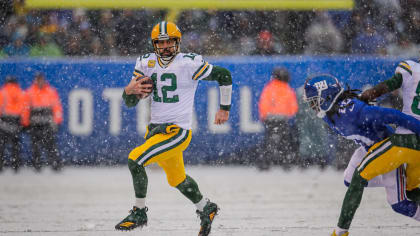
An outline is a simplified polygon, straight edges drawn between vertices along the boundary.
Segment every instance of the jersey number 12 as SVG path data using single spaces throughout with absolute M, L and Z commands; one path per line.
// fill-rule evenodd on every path
M 174 103 L 179 102 L 179 96 L 177 95 L 173 95 L 172 97 L 168 97 L 168 92 L 177 90 L 177 82 L 176 75 L 173 73 L 163 73 L 160 77 L 160 81 L 162 81 L 171 80 L 171 81 L 170 85 L 166 85 L 161 87 L 161 91 L 162 97 L 159 96 L 158 91 L 156 87 L 157 83 L 157 74 L 153 73 L 151 77 L 154 83 L 153 92 L 153 101 L 157 102 L 170 103 Z

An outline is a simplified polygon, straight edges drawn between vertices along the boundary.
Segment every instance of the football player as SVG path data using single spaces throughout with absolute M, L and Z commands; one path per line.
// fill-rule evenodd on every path
M 143 98 L 151 94 L 151 119 L 145 135 L 145 142 L 131 151 L 128 157 L 128 166 L 132 176 L 136 200 L 133 208 L 128 216 L 114 227 L 118 230 L 129 230 L 147 225 L 147 209 L 145 202 L 148 182 L 145 167 L 152 163 L 157 163 L 165 171 L 169 185 L 176 188 L 197 207 L 197 213 L 201 220 L 201 227 L 198 235 L 208 235 L 211 229 L 211 225 L 219 209 L 216 204 L 203 197 L 195 180 L 185 173 L 183 153 L 190 143 L 193 108 L 195 94 L 199 81 L 203 80 L 210 81 L 217 81 L 220 89 L 220 108 L 216 114 L 214 124 L 222 124 L 228 121 L 231 104 L 232 81 L 230 72 L 225 68 L 208 63 L 201 56 L 194 53 L 180 53 L 181 33 L 177 26 L 171 22 L 163 21 L 155 25 L 151 33 L 151 38 L 154 49 L 153 53 L 145 54 L 137 59 L 133 75 L 129 84 L 124 89 L 123 98 L 127 107 L 133 107 L 139 102 L 139 98 Z M 146 82 L 151 79 L 152 85 Z
M 389 79 L 380 83 L 372 88 L 363 92 L 360 97 L 363 101 L 370 102 L 383 95 L 394 91 L 398 89 L 402 89 L 403 103 L 403 107 L 402 112 L 414 117 L 418 120 L 420 120 L 420 103 L 420 63 L 412 60 L 407 60 L 399 63 L 393 76 Z M 407 196 L 411 199 L 416 199 L 418 202 L 420 198 L 420 189 L 413 186 L 408 186 Z M 407 176 L 408 182 L 413 182 L 410 180 L 415 180 L 420 179 L 420 171 L 409 171 Z M 413 132 L 402 127 L 398 127 L 395 133 L 402 134 L 410 134 Z
M 420 134 L 420 121 L 412 117 L 393 109 L 371 106 L 360 100 L 354 90 L 344 90 L 338 80 L 330 75 L 318 75 L 307 80 L 304 87 L 304 99 L 317 114 L 321 118 L 337 133 L 362 145 L 368 152 L 354 173 L 345 196 L 338 224 L 332 235 L 348 235 L 348 230 L 356 210 L 361 200 L 364 188 L 370 180 L 380 175 L 386 179 L 385 174 L 395 169 L 399 169 L 396 173 L 400 176 L 404 176 L 402 165 L 407 164 L 407 172 L 416 171 L 420 168 L 420 162 L 417 158 L 420 154 L 420 144 L 414 134 L 402 135 L 398 134 L 392 135 L 393 131 L 389 128 L 388 124 L 395 124 L 412 131 L 416 134 Z M 401 192 L 399 196 L 398 204 L 392 209 L 420 221 L 420 210 L 418 202 L 411 201 L 406 198 L 405 190 L 411 185 L 418 187 L 420 183 L 418 179 L 407 183 L 407 188 L 401 188 L 406 183 L 399 183 Z
M 419 105 L 420 85 L 420 76 L 418 73 L 420 70 L 420 64 L 417 62 L 409 60 L 400 62 L 395 71 L 394 75 L 389 79 L 380 83 L 374 87 L 363 92 L 360 96 L 361 100 L 368 102 L 373 102 L 376 98 L 401 88 L 403 97 L 403 112 L 420 120 L 420 109 Z M 381 187 L 386 187 L 387 197 L 394 210 L 402 214 L 408 213 L 402 209 L 404 209 L 404 201 L 406 198 L 419 202 L 420 196 L 420 189 L 416 187 L 416 180 L 420 179 L 420 171 L 416 170 L 405 171 L 402 166 L 399 171 L 395 170 L 384 175 L 384 177 L 380 176 L 376 177 L 372 180 L 370 180 L 368 186 Z M 353 156 L 345 172 L 345 181 L 349 183 L 352 175 L 354 171 L 363 158 L 363 150 L 357 150 Z M 402 134 L 408 134 L 413 132 L 402 127 L 398 127 L 395 133 Z M 403 191 L 399 191 L 395 186 L 399 188 L 406 187 L 405 196 L 400 196 Z M 408 176 L 400 174 L 405 172 Z M 397 180 L 399 181 L 392 181 L 392 179 Z M 400 184 L 395 185 L 396 182 Z

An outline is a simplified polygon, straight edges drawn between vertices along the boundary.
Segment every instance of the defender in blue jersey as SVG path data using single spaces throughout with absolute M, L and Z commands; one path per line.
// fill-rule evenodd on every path
M 338 226 L 332 235 L 348 235 L 348 230 L 356 210 L 360 203 L 363 194 L 363 190 L 369 181 L 377 176 L 382 175 L 401 167 L 405 164 L 407 165 L 407 172 L 411 167 L 412 171 L 420 166 L 420 143 L 416 135 L 420 135 L 420 121 L 412 117 L 393 109 L 371 106 L 359 100 L 355 90 L 344 90 L 338 80 L 334 77 L 330 75 L 321 75 L 310 78 L 306 82 L 304 88 L 304 100 L 317 112 L 317 116 L 325 120 L 334 131 L 348 139 L 353 140 L 363 146 L 368 152 L 354 173 L 343 203 Z M 417 220 L 420 220 L 420 208 L 417 202 L 406 200 L 400 212 Z M 394 124 L 400 127 L 410 130 L 416 134 L 392 134 L 392 129 L 387 125 Z M 418 179 L 416 185 L 420 185 Z

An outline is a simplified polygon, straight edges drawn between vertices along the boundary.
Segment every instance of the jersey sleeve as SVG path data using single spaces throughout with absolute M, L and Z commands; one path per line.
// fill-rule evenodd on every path
M 145 71 L 143 63 L 142 57 L 138 57 L 140 58 L 137 58 L 136 63 L 133 74 L 132 76 L 135 77 L 143 76 L 145 75 L 144 71 Z
M 389 91 L 393 91 L 400 88 L 402 86 L 403 78 L 402 74 L 398 73 L 395 73 L 391 78 L 383 82 L 387 87 Z
M 412 72 L 411 67 L 408 61 L 403 61 L 401 62 L 400 62 L 395 71 L 396 74 L 399 73 L 403 75 L 406 74 L 412 75 Z
M 141 76 L 143 76 L 145 75 L 144 71 L 144 65 L 142 59 L 142 57 L 138 57 L 140 58 L 137 58 L 134 70 L 131 79 Z M 140 99 L 135 95 L 134 94 L 128 95 L 126 94 L 125 89 L 122 95 L 122 97 L 127 107 L 132 107 L 136 106 Z
M 192 75 L 192 80 L 201 80 L 206 78 L 209 76 L 213 69 L 213 65 L 204 60 L 201 55 L 193 54 L 185 54 L 184 57 L 192 58 L 191 59 L 190 66 L 191 70 L 190 71 Z
M 405 114 L 397 110 L 393 109 L 374 106 L 367 106 L 362 110 L 360 118 L 364 120 L 365 122 L 381 124 L 385 125 L 390 124 L 395 124 L 399 126 L 403 127 L 412 131 L 418 135 L 420 135 L 420 121 L 413 117 Z
M 412 76 L 412 72 L 411 68 L 410 63 L 409 61 L 404 61 L 400 62 L 395 71 L 395 73 L 393 77 L 383 82 L 387 85 L 389 90 L 392 91 L 393 91 L 400 88 L 402 85 L 404 78 L 410 77 Z

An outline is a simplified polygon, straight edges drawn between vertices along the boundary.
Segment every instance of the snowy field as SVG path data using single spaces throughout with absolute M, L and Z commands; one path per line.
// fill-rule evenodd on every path
M 57 174 L 47 169 L 38 175 L 30 169 L 24 169 L 16 175 L 9 168 L 0 174 L 0 235 L 120 235 L 179 236 L 198 235 L 199 221 L 195 213 L 195 207 L 176 190 L 167 185 L 164 173 L 159 169 L 149 168 L 148 212 L 149 220 L 147 227 L 129 232 L 119 232 L 114 230 L 114 225 L 127 215 L 134 201 L 134 196 L 129 170 L 124 167 L 88 168 L 67 167 L 62 173 Z M 187 172 L 196 179 L 203 193 L 213 201 L 219 204 L 221 210 L 214 223 L 211 235 L 265 236 L 272 235 L 298 236 L 307 235 L 329 235 L 337 221 L 339 210 L 345 191 L 341 173 L 334 170 L 321 171 L 313 169 L 303 171 L 297 170 L 286 172 L 280 169 L 273 169 L 268 172 L 261 173 L 250 167 L 218 167 L 195 166 L 187 168 Z M 366 189 L 364 197 L 351 229 L 351 235 L 409 236 L 420 235 L 420 223 L 394 213 L 386 202 L 384 189 Z

